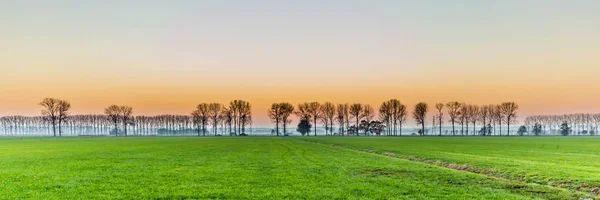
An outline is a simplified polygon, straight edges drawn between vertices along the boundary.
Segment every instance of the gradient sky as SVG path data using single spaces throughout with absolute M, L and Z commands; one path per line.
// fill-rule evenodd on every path
M 201 102 L 227 102 L 234 99 L 249 100 L 252 104 L 257 126 L 269 126 L 265 111 L 272 102 L 330 101 L 336 103 L 367 103 L 377 107 L 381 102 L 395 97 L 411 107 L 419 101 L 434 103 L 454 100 L 482 104 L 515 101 L 521 105 L 520 115 L 580 112 L 600 112 L 600 2 L 596 0 L 458 0 L 454 1 L 350 0 L 247 1 L 220 0 L 208 1 L 106 0 L 102 1 L 66 0 L 47 1 L 3 0 L 0 9 L 0 115 L 38 115 L 41 108 L 36 105 L 43 97 L 55 97 L 71 101 L 74 113 L 101 113 L 109 104 L 127 104 L 133 106 L 136 114 L 190 113 Z

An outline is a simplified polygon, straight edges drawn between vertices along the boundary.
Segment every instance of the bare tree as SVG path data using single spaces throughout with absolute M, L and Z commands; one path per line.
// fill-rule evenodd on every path
M 347 104 L 338 104 L 337 107 L 337 121 L 340 127 L 339 129 L 340 131 L 340 133 L 343 137 L 345 130 L 345 124 L 347 124 L 349 113 L 349 105 Z M 348 127 L 349 126 L 346 126 L 346 130 Z
M 462 107 L 461 103 L 455 101 L 453 102 L 448 102 L 446 105 L 450 119 L 450 121 L 452 124 L 452 135 L 455 136 L 455 124 L 458 117 L 460 117 L 460 108 Z
M 510 124 L 513 122 L 517 115 L 517 111 L 519 108 L 519 106 L 514 102 L 505 102 L 501 104 L 501 107 L 502 113 L 506 120 L 507 128 L 507 136 L 511 135 L 510 134 Z
M 367 135 L 367 131 L 370 130 L 370 126 L 373 119 L 375 115 L 375 112 L 373 108 L 369 105 L 364 105 L 363 112 L 361 113 L 362 117 L 360 117 L 366 121 L 364 129 L 365 131 L 365 136 Z
M 317 121 L 320 117 L 321 119 L 322 112 L 321 105 L 317 102 L 313 102 L 309 103 L 308 111 L 310 112 L 313 119 L 314 125 L 314 136 L 317 136 L 316 131 L 317 133 Z
M 57 105 L 58 119 L 58 124 L 59 136 L 62 136 L 62 124 L 67 121 L 67 119 L 69 115 L 69 111 L 71 108 L 71 104 L 67 101 L 63 100 L 59 100 Z
M 358 133 L 359 121 L 362 117 L 363 115 L 362 116 L 363 109 L 363 105 L 358 103 L 355 103 L 351 105 L 349 109 L 350 115 L 354 116 L 356 120 L 356 124 L 354 132 L 358 137 Z
M 387 128 L 386 131 L 386 135 L 391 135 L 392 123 L 392 110 L 389 101 L 385 101 L 387 102 L 383 102 L 379 108 L 379 117 L 380 121 L 384 123 Z
M 230 102 L 230 106 L 229 109 L 232 113 L 234 133 L 235 135 L 240 134 L 245 134 L 245 128 L 246 124 L 250 124 L 252 121 L 252 116 L 251 107 L 250 103 L 243 100 L 235 100 Z
M 310 111 L 309 110 L 310 104 L 308 103 L 303 103 L 298 105 L 296 111 L 294 112 L 298 117 L 300 119 L 299 121 L 305 120 L 308 122 L 310 122 L 312 115 Z M 309 134 L 306 135 L 309 136 Z
M 206 128 L 210 115 L 210 108 L 209 104 L 205 103 L 200 103 L 196 108 L 191 114 L 194 122 L 197 126 L 198 134 L 199 137 L 200 135 L 200 130 L 202 130 L 203 137 L 204 136 L 206 136 Z
M 218 129 L 218 125 L 220 121 L 222 118 L 223 111 L 225 110 L 221 104 L 217 103 L 213 103 L 209 104 L 209 116 L 211 123 L 212 121 L 213 131 L 214 135 L 217 135 Z
M 282 121 L 282 116 L 281 107 L 279 103 L 273 103 L 271 107 L 268 111 L 268 115 L 273 122 L 275 122 L 276 131 L 276 135 L 279 136 L 279 126 L 281 119 Z
M 247 125 L 251 125 L 252 123 L 252 119 L 251 104 L 248 102 L 244 102 L 241 107 L 240 112 L 241 130 L 240 132 L 243 134 L 247 134 L 245 131 L 246 124 Z
M 458 113 L 459 113 L 458 119 L 460 124 L 461 124 L 461 136 L 464 136 L 465 133 L 468 132 L 468 126 L 469 120 L 468 122 L 469 105 L 465 103 L 461 103 L 461 106 Z M 466 131 L 465 130 L 465 125 L 467 126 Z
M 118 136 L 118 124 L 121 117 L 120 114 L 120 107 L 116 105 L 112 105 L 105 109 L 104 113 L 107 115 L 107 119 L 111 122 L 112 122 L 114 126 L 115 136 Z
M 436 108 L 438 111 L 438 120 L 437 118 L 439 125 L 439 136 L 443 135 L 442 134 L 442 128 L 443 116 L 443 112 L 444 104 L 442 103 L 438 103 L 436 104 Z
M 480 107 L 477 105 L 470 105 L 469 114 L 468 113 L 469 120 L 472 124 L 473 126 L 473 130 L 472 134 L 475 135 L 476 133 L 476 124 L 478 121 L 479 117 Z
M 499 135 L 502 136 L 502 121 L 504 121 L 504 115 L 502 111 L 502 106 L 500 105 L 496 105 L 494 110 L 493 111 L 492 116 L 498 124 L 499 130 Z
M 281 103 L 280 102 L 281 116 L 281 122 L 283 125 L 283 129 L 284 135 L 287 135 L 286 128 L 287 128 L 287 124 L 289 124 L 291 123 L 291 119 L 289 119 L 289 117 L 294 111 L 294 107 L 292 104 L 285 102 Z
M 481 124 L 483 125 L 482 131 L 483 131 L 481 135 L 485 135 L 484 136 L 489 134 L 488 126 L 489 124 L 487 120 L 489 120 L 492 107 L 490 106 L 484 105 L 480 107 L 480 109 L 479 116 Z
M 59 116 L 58 111 L 58 105 L 60 100 L 53 98 L 45 98 L 38 104 L 43 107 L 44 107 L 44 110 L 42 110 L 42 114 L 46 119 L 47 121 L 51 122 L 52 127 L 53 135 L 56 136 L 56 123 L 58 119 Z
M 133 116 L 132 118 L 133 111 L 132 107 L 126 106 L 120 106 L 120 111 L 122 123 L 123 123 L 124 131 L 125 136 L 127 136 L 127 126 L 133 124 Z
M 329 132 L 329 130 L 333 128 L 333 123 L 335 116 L 336 112 L 336 108 L 334 104 L 330 102 L 326 102 L 321 106 L 322 112 L 321 110 L 322 115 L 323 116 L 321 116 L 325 125 L 326 133 L 327 136 Z
M 407 106 L 399 102 L 397 107 L 394 112 L 394 120 L 397 121 L 397 122 L 399 126 L 399 134 L 401 137 L 402 133 L 402 128 L 404 123 L 406 123 L 406 118 L 408 114 L 407 107 Z M 394 123 L 396 123 L 395 121 Z
M 422 129 L 421 130 L 421 134 L 424 135 L 425 133 L 426 116 L 428 111 L 428 107 L 427 103 L 423 102 L 419 102 L 421 103 L 416 104 L 413 113 L 413 117 L 418 125 L 421 125 Z

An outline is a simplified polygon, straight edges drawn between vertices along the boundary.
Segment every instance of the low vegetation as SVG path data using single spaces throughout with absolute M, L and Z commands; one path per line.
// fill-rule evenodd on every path
M 533 165 L 524 161 L 539 158 L 539 163 L 551 162 L 552 158 L 539 156 L 546 151 L 536 151 L 538 156 L 532 155 L 517 159 L 515 153 L 529 155 L 526 145 L 531 145 L 531 140 L 489 141 L 497 146 L 484 145 L 478 140 L 460 138 L 444 143 L 433 139 L 377 138 L 322 137 L 309 138 L 289 137 L 285 138 L 267 137 L 104 137 L 98 138 L 79 137 L 73 138 L 1 138 L 0 143 L 0 194 L 6 199 L 93 199 L 97 198 L 140 199 L 201 199 L 210 198 L 233 199 L 359 199 L 578 199 L 582 197 L 591 197 L 589 193 L 475 173 L 398 157 L 413 155 L 434 159 L 446 159 L 459 163 L 459 157 L 464 157 L 465 162 L 475 166 L 505 169 L 506 174 L 516 172 L 510 161 L 498 162 L 503 159 L 514 159 L 517 166 L 522 166 L 522 172 L 533 170 Z M 595 172 L 591 165 L 577 166 L 567 164 L 574 159 L 563 161 L 560 156 L 553 162 L 566 168 L 555 169 L 557 178 L 566 178 L 570 173 L 589 181 L 594 177 L 584 177 Z M 557 144 L 575 156 L 571 145 L 577 141 L 565 139 L 547 142 L 552 144 L 539 149 L 555 149 Z M 438 152 L 438 149 L 466 146 L 473 144 L 471 150 L 478 153 L 468 153 L 469 148 L 462 148 L 466 155 L 446 156 L 458 151 Z M 594 153 L 584 152 L 588 156 L 586 161 L 593 163 Z M 356 151 L 356 146 L 374 151 Z M 493 153 L 504 155 L 496 158 L 487 156 Z M 389 151 L 388 156 L 380 155 L 376 152 Z M 545 166 L 539 166 L 540 170 L 553 170 Z M 598 140 L 587 143 L 590 148 Z M 556 151 L 547 151 L 548 155 L 555 155 Z M 512 150 L 506 147 L 520 147 Z M 439 153 L 443 156 L 433 156 Z
M 303 138 L 304 140 L 382 154 L 392 154 L 397 157 L 412 161 L 433 164 L 439 166 L 478 173 L 511 180 L 563 188 L 571 190 L 582 191 L 595 195 L 600 195 L 600 153 L 596 150 L 600 144 L 600 139 L 593 137 L 560 137 L 503 137 L 485 138 L 473 137 L 461 138 L 447 137 L 443 138 L 435 137 L 420 138 L 416 137 L 394 138 L 349 137 L 339 138 Z

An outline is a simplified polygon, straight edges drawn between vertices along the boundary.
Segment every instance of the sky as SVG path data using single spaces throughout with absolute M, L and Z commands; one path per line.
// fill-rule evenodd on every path
M 26 0 L 3 0 L 0 9 L 0 115 L 39 115 L 41 108 L 37 104 L 43 97 L 54 97 L 71 101 L 73 114 L 99 114 L 111 104 L 132 105 L 136 114 L 151 115 L 168 113 L 189 114 L 197 104 L 205 102 L 227 103 L 235 98 L 252 102 L 256 126 L 270 126 L 266 111 L 273 102 L 289 102 L 294 104 L 310 101 L 341 103 L 363 103 L 377 107 L 385 100 L 396 98 L 411 107 L 421 101 L 431 104 L 452 101 L 486 104 L 514 101 L 520 105 L 519 116 L 584 112 L 600 112 L 597 102 L 600 96 L 600 3 L 596 0 L 458 0 L 454 1 L 354 0 L 160 0 L 111 0 L 97 1 L 75 0 L 38 1 Z

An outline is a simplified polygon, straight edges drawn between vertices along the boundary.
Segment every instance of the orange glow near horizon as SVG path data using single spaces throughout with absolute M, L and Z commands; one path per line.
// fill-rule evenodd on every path
M 519 116 L 584 112 L 599 112 L 600 71 L 599 4 L 571 3 L 564 1 L 527 2 L 515 1 L 445 3 L 441 7 L 430 2 L 360 1 L 345 1 L 343 6 L 332 2 L 327 3 L 302 1 L 258 3 L 239 1 L 235 5 L 217 1 L 184 1 L 180 5 L 146 1 L 144 6 L 125 1 L 106 0 L 101 3 L 39 2 L 34 5 L 17 1 L 7 3 L 0 8 L 0 25 L 3 29 L 0 44 L 0 115 L 38 115 L 41 108 L 36 104 L 47 96 L 67 100 L 73 104 L 72 114 L 102 113 L 104 108 L 112 104 L 133 106 L 135 115 L 188 114 L 200 103 L 216 102 L 225 104 L 234 99 L 246 100 L 252 104 L 256 126 L 271 126 L 265 110 L 273 103 L 286 101 L 295 104 L 309 101 L 371 104 L 375 109 L 384 101 L 397 98 L 410 107 L 423 100 L 431 105 L 440 102 L 456 101 L 477 104 L 495 104 L 512 100 L 520 105 Z

